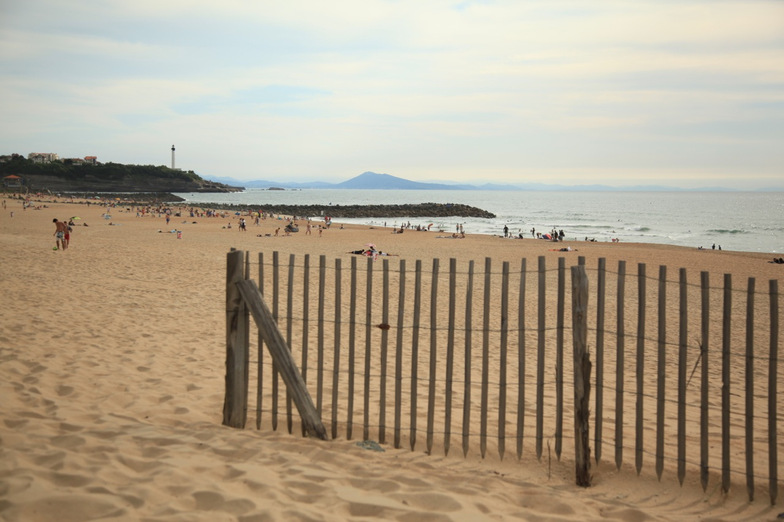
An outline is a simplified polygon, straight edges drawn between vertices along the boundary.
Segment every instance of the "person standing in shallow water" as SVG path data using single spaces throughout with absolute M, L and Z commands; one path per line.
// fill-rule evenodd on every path
M 67 225 L 56 218 L 52 219 L 56 227 L 56 230 L 54 234 L 56 238 L 56 244 L 55 251 L 59 248 L 63 250 L 67 249 L 67 244 L 65 240 L 65 234 L 67 229 Z

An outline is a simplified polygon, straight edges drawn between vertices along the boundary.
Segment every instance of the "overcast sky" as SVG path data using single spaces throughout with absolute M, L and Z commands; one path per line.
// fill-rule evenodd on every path
M 288 0 L 284 1 L 200 0 L 0 0 L 0 153 L 56 152 L 62 157 L 97 156 L 101 162 L 171 165 L 171 145 L 176 145 L 176 166 L 206 176 L 229 176 L 239 179 L 343 181 L 368 170 L 420 181 L 590 184 L 755 187 L 784 186 L 784 1 L 604 1 Z

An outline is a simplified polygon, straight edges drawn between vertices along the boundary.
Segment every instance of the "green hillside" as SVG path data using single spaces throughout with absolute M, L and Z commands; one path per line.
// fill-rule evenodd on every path
M 114 163 L 88 164 L 74 164 L 67 160 L 44 163 L 36 163 L 19 155 L 5 156 L 7 161 L 0 163 L 0 177 L 11 175 L 21 176 L 24 188 L 33 191 L 48 190 L 54 192 L 90 191 L 97 192 L 225 192 L 238 190 L 238 188 L 206 180 L 191 171 L 184 171 L 163 166 L 139 165 L 129 165 Z

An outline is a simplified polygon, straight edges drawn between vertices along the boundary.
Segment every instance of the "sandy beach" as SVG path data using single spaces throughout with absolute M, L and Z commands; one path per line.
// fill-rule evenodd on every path
M 0 519 L 11 521 L 162 520 L 170 521 L 365 520 L 563 520 L 774 520 L 784 509 L 782 486 L 775 507 L 761 493 L 750 503 L 740 476 L 724 496 L 715 479 L 704 493 L 696 470 L 690 470 L 683 487 L 671 474 L 660 482 L 649 469 L 638 477 L 630 465 L 617 471 L 609 459 L 593 467 L 594 483 L 588 490 L 574 486 L 572 462 L 537 461 L 529 452 L 522 458 L 433 453 L 384 446 L 385 452 L 369 451 L 344 438 L 322 442 L 266 428 L 238 430 L 221 426 L 224 392 L 226 252 L 232 249 L 337 258 L 370 242 L 410 263 L 440 259 L 509 261 L 516 267 L 523 256 L 533 265 L 538 256 L 559 257 L 552 243 L 467 234 L 466 239 L 452 239 L 437 231 L 391 234 L 391 229 L 333 225 L 322 233 L 274 234 L 286 222 L 267 220 L 240 233 L 237 218 L 172 217 L 169 224 L 159 215 L 137 216 L 136 210 L 75 202 L 36 201 L 24 211 L 19 200 L 7 198 L 0 217 L 2 312 L 0 335 Z M 695 274 L 708 270 L 715 285 L 729 272 L 739 289 L 755 276 L 759 290 L 766 290 L 768 279 L 783 279 L 784 265 L 770 263 L 774 254 L 712 251 L 657 245 L 577 242 L 569 245 L 592 267 L 603 257 L 609 265 L 647 263 L 652 276 L 660 264 L 671 267 L 673 278 L 681 266 Z M 77 217 L 68 250 L 55 250 L 53 217 L 64 220 Z

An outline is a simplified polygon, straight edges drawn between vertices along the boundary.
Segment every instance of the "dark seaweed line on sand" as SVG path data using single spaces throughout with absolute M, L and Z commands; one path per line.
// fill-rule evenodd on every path
M 235 210 L 262 211 L 266 213 L 296 216 L 328 216 L 334 218 L 369 218 L 392 217 L 461 217 L 484 218 L 496 218 L 495 214 L 479 208 L 463 204 L 422 203 L 418 204 L 336 205 L 246 205 L 205 203 L 197 206 L 218 209 Z

